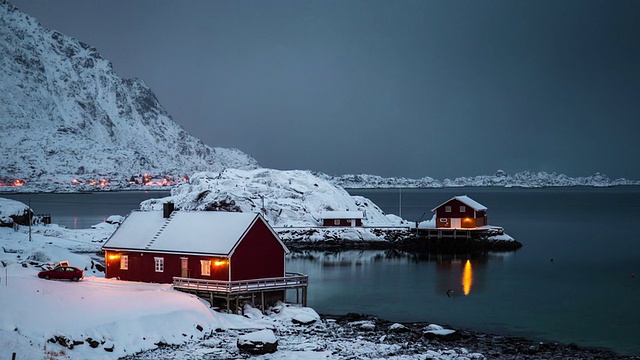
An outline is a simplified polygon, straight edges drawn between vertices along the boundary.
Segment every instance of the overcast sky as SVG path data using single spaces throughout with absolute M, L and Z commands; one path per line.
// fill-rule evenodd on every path
M 124 78 L 139 77 L 149 85 L 176 122 L 210 146 L 238 148 L 256 158 L 262 167 L 281 169 L 307 169 L 332 174 L 363 173 L 392 176 L 447 178 L 494 173 L 499 168 L 511 173 L 525 170 L 555 172 L 581 177 L 599 171 L 613 178 L 640 179 L 640 1 L 513 1 L 461 1 L 439 0 L 403 1 L 303 1 L 174 1 L 84 0 L 64 1 L 12 0 L 23 11 L 37 18 L 44 27 L 56 30 L 96 47 L 103 57 L 111 61 L 117 73 Z

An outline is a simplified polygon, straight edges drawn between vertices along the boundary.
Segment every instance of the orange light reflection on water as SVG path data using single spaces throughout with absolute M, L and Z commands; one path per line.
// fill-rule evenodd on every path
M 464 267 L 462 277 L 462 282 L 463 292 L 465 296 L 469 294 L 470 293 L 473 282 L 473 271 L 472 266 L 470 260 L 467 260 Z

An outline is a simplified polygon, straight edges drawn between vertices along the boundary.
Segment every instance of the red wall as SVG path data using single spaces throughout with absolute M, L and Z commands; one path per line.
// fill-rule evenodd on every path
M 263 221 L 258 220 L 245 236 L 242 242 L 239 244 L 231 258 L 231 281 L 273 277 L 282 277 L 285 273 L 285 252 L 282 246 Z
M 129 252 L 121 252 L 105 251 L 106 271 L 106 278 L 120 278 L 121 280 L 150 282 L 161 283 L 173 283 L 173 277 L 182 277 L 181 258 L 185 257 L 188 258 L 188 277 L 200 279 L 213 280 L 228 280 L 228 262 L 219 266 L 214 265 L 215 261 L 226 260 L 226 258 L 186 255 L 151 253 Z M 211 272 L 211 276 L 201 276 L 201 260 L 212 260 Z M 164 258 L 164 272 L 155 272 L 155 257 L 160 257 Z M 127 270 L 120 269 L 120 259 L 121 255 L 128 255 L 128 259 L 129 265 Z

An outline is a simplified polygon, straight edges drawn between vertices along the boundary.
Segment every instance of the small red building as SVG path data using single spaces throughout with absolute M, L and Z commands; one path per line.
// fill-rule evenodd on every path
M 106 277 L 125 280 L 164 283 L 172 283 L 174 277 L 208 280 L 230 281 L 285 277 L 285 256 L 289 251 L 260 214 L 252 213 L 202 211 L 177 211 L 171 212 L 153 211 L 134 211 L 124 220 L 120 226 L 102 247 L 105 253 Z
M 362 220 L 364 217 L 362 211 L 324 211 L 321 216 L 323 226 L 343 226 L 347 227 L 352 226 L 362 226 Z
M 465 195 L 463 196 L 456 196 L 443 203 L 432 210 L 435 214 L 436 228 L 474 228 L 487 225 L 487 208 L 469 197 Z

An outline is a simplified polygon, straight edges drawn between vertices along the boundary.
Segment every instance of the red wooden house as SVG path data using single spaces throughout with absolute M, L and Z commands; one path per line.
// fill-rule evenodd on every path
M 364 217 L 362 211 L 324 211 L 321 215 L 322 225 L 325 226 L 362 226 L 362 220 Z
M 436 228 L 474 228 L 487 225 L 487 208 L 469 197 L 465 195 L 463 196 L 456 196 L 443 203 L 432 210 L 435 214 Z
M 207 280 L 233 281 L 285 277 L 285 256 L 289 251 L 261 215 L 256 213 L 193 211 L 164 212 L 160 211 L 133 211 L 102 247 L 105 253 L 106 277 L 125 280 L 164 283 L 172 283 L 174 277 Z

